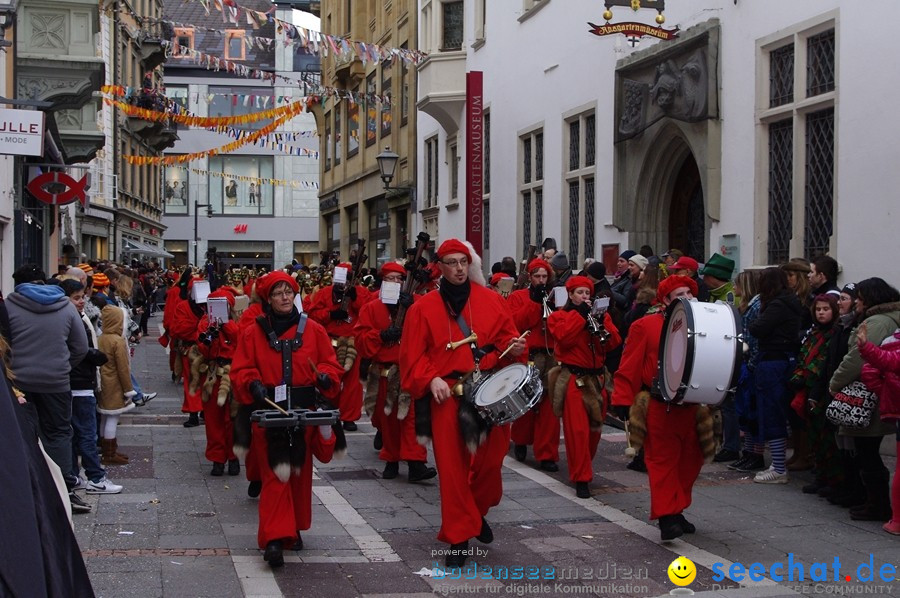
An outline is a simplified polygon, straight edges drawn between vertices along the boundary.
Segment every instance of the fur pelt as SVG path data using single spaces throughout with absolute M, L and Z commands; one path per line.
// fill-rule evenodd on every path
M 428 442 L 432 440 L 431 411 L 431 395 L 426 395 L 425 397 L 415 400 L 415 430 L 417 441 L 420 445 L 427 446 Z
M 630 444 L 637 452 L 643 446 L 647 431 L 646 419 L 649 402 L 651 398 L 649 392 L 641 391 L 636 397 L 630 409 L 629 420 Z M 713 418 L 709 407 L 705 405 L 698 405 L 696 412 L 695 422 L 698 441 L 705 463 L 710 463 L 716 452 Z
M 202 387 L 201 396 L 202 402 L 207 402 L 215 384 L 216 374 L 216 365 L 214 361 L 210 362 L 204 362 L 200 364 L 199 369 L 202 374 L 206 374 Z
M 231 364 L 226 364 L 217 368 L 217 375 L 220 379 L 220 383 L 217 395 L 217 403 L 219 407 L 223 407 L 226 403 L 231 393 L 231 380 L 230 378 Z
M 249 451 L 252 436 L 251 433 L 251 424 L 250 417 L 253 410 L 253 406 L 241 404 L 235 408 L 236 400 L 232 405 L 234 427 L 233 438 L 233 451 L 239 459 L 244 460 Z
M 553 381 L 552 394 L 551 393 L 553 413 L 558 417 L 562 417 L 566 391 L 572 374 L 568 369 L 558 366 L 551 369 L 549 376 L 550 380 Z
M 479 413 L 473 402 L 463 397 L 458 399 L 458 408 L 457 412 L 459 431 L 469 452 L 474 455 L 479 447 L 485 442 L 490 431 L 491 427 Z
M 287 428 L 269 428 L 265 429 L 267 444 L 267 455 L 268 463 L 273 472 L 280 481 L 284 483 L 288 482 L 292 469 L 292 464 L 295 459 L 297 451 L 303 450 L 305 458 L 305 440 L 301 440 L 303 448 L 292 449 L 291 437 Z
M 711 463 L 716 451 L 716 445 L 713 420 L 709 407 L 705 405 L 700 405 L 697 410 L 696 415 L 696 431 L 701 451 L 704 457 L 704 462 Z
M 178 354 L 173 361 L 173 373 L 176 381 L 183 376 L 183 363 L 181 357 L 180 358 L 181 352 L 177 347 L 177 344 L 181 342 L 176 340 L 172 342 L 176 344 L 170 350 L 178 351 Z
M 407 391 L 400 390 L 396 395 L 387 394 L 384 410 L 385 415 L 390 415 L 396 409 L 398 420 L 404 420 L 408 414 L 411 406 L 411 396 Z
M 202 374 L 201 367 L 204 363 L 204 359 L 202 355 L 199 351 L 196 345 L 192 345 L 189 350 L 187 356 L 190 364 L 189 381 L 189 391 L 192 395 L 197 392 L 200 387 Z
M 382 368 L 379 366 L 370 366 L 368 370 L 367 383 L 366 381 L 363 403 L 363 411 L 371 418 L 375 411 L 380 382 Z
M 336 339 L 335 352 L 338 363 L 341 364 L 345 372 L 349 372 L 351 368 L 352 368 L 357 356 L 357 351 L 355 347 L 355 339 L 352 337 L 340 337 Z
M 583 385 L 579 387 L 582 395 L 582 400 L 588 415 L 590 428 L 594 430 L 599 430 L 603 424 L 606 412 L 606 395 L 604 392 L 602 378 L 595 375 L 578 376 L 578 380 L 582 381 Z
M 346 437 L 342 426 L 340 422 L 332 425 L 332 430 L 335 436 L 335 446 L 333 454 L 333 459 L 341 459 L 347 454 L 347 446 Z

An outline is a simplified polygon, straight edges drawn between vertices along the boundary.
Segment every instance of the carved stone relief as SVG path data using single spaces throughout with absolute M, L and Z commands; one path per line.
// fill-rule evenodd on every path
M 56 111 L 55 116 L 57 124 L 60 128 L 69 129 L 82 129 L 82 115 L 81 110 L 66 109 L 62 110 Z
M 30 16 L 32 27 L 30 46 L 34 48 L 39 48 L 55 50 L 64 49 L 68 46 L 67 35 L 68 13 L 40 13 L 32 12 Z

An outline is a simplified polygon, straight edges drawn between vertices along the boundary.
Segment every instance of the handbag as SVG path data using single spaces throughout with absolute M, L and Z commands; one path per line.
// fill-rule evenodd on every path
M 826 410 L 826 417 L 835 425 L 858 429 L 869 427 L 872 420 L 873 414 L 878 404 L 878 398 L 862 381 L 854 381 L 846 386 L 833 397 Z

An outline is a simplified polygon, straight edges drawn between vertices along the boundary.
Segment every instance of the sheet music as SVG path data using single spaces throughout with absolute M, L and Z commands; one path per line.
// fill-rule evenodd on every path
M 209 281 L 201 280 L 195 280 L 191 289 L 191 297 L 194 302 L 199 304 L 207 302 L 208 295 L 210 294 L 210 285 Z
M 391 305 L 395 305 L 399 302 L 399 298 L 402 286 L 401 283 L 385 281 L 381 284 L 380 296 L 381 300 L 384 304 Z
M 335 267 L 333 277 L 333 284 L 346 284 L 348 279 L 348 268 L 337 266 L 339 267 Z

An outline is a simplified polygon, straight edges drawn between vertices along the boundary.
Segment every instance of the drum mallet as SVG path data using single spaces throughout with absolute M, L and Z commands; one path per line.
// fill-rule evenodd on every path
M 263 398 L 266 402 L 286 416 L 291 417 L 291 414 L 284 409 L 276 403 L 267 398 Z
M 473 343 L 477 342 L 477 334 L 473 331 L 469 336 L 461 340 L 447 343 L 446 348 L 447 351 L 454 350 L 459 347 L 469 343 Z
M 629 426 L 629 421 L 627 417 L 624 422 L 627 447 L 624 452 L 625 456 L 633 458 L 636 454 L 636 450 L 631 446 L 631 442 Z
M 519 340 L 523 340 L 530 334 L 530 330 L 526 330 L 521 336 L 516 338 L 504 352 L 498 357 L 498 361 L 503 359 L 512 348 L 515 344 L 515 342 Z

